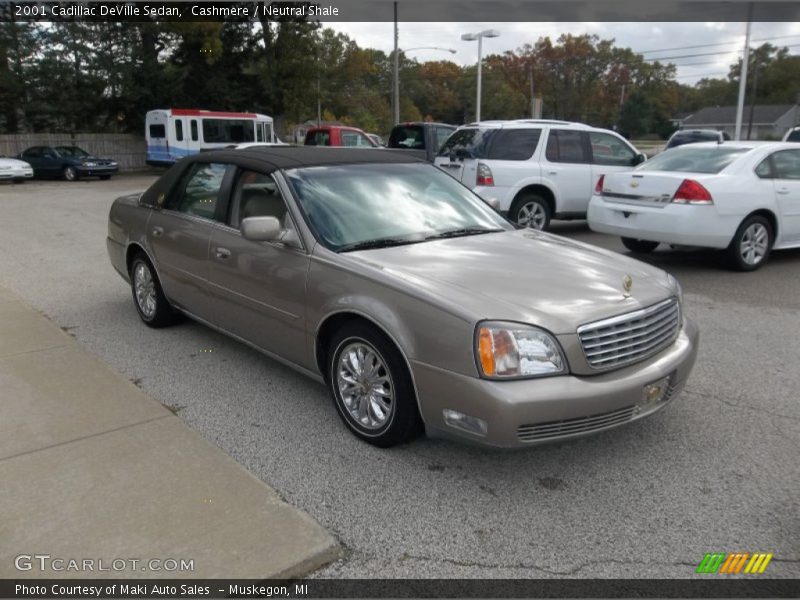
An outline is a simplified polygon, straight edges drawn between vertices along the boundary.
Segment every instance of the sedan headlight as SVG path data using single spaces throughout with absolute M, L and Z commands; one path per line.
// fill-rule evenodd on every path
M 97 163 L 95 162 L 90 161 L 86 161 L 82 163 L 84 166 L 91 167 L 97 166 Z
M 509 322 L 490 321 L 479 324 L 476 332 L 475 349 L 477 361 L 482 375 L 487 378 L 500 379 L 537 377 L 562 374 L 567 372 L 566 361 L 559 345 L 551 334 L 532 326 Z

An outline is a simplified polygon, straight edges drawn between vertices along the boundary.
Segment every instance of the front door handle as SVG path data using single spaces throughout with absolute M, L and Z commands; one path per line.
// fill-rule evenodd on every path
M 155 237 L 160 237 L 164 232 L 163 228 L 159 226 L 155 226 L 152 231 L 152 235 Z
M 551 175 L 556 175 L 560 172 L 556 171 L 549 171 L 548 174 Z
M 782 188 L 777 190 L 777 194 L 785 195 L 790 193 L 790 190 L 786 188 Z
M 216 258 L 221 259 L 227 259 L 231 254 L 230 250 L 229 250 L 225 248 L 219 247 L 215 249 L 214 253 Z

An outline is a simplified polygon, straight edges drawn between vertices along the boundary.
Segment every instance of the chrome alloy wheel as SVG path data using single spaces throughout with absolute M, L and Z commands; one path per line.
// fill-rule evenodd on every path
M 347 345 L 339 355 L 336 366 L 336 383 L 343 404 L 353 421 L 370 430 L 380 429 L 390 421 L 395 408 L 394 387 L 391 377 L 383 359 L 374 348 L 362 341 L 357 341 Z
M 739 251 L 744 263 L 751 266 L 759 264 L 765 257 L 769 248 L 769 233 L 766 227 L 760 222 L 754 222 L 747 227 L 743 233 L 741 239 L 739 246 Z
M 151 319 L 155 316 L 157 302 L 155 284 L 150 270 L 145 263 L 140 261 L 135 265 L 133 275 L 135 295 L 139 309 L 146 319 Z
M 547 216 L 544 207 L 538 202 L 527 202 L 519 208 L 517 219 L 517 223 L 522 226 L 541 230 L 545 224 Z

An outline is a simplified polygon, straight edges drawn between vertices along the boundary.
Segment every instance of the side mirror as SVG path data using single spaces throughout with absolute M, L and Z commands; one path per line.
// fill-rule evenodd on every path
M 645 154 L 639 153 L 632 160 L 632 165 L 635 166 L 645 162 L 646 158 Z
M 251 241 L 278 241 L 283 231 L 278 218 L 266 216 L 267 217 L 253 217 L 245 218 L 241 223 L 241 231 L 244 238 Z

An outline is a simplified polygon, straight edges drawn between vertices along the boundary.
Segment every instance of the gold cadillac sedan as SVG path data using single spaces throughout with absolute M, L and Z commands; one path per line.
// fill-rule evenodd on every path
M 684 386 L 695 361 L 699 336 L 696 325 L 683 314 L 680 284 L 664 271 L 615 253 L 531 229 L 517 229 L 477 196 L 444 172 L 401 151 L 296 147 L 211 151 L 182 160 L 144 193 L 118 198 L 110 210 L 107 246 L 112 265 L 130 283 L 136 311 L 147 326 L 163 327 L 182 314 L 221 331 L 326 384 L 344 424 L 359 438 L 383 448 L 405 442 L 424 432 L 499 447 L 518 447 L 593 434 L 650 415 L 670 403 Z

